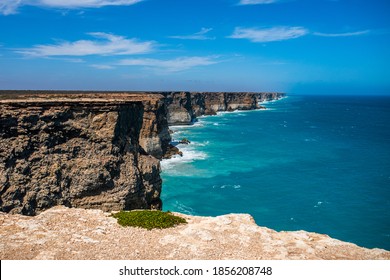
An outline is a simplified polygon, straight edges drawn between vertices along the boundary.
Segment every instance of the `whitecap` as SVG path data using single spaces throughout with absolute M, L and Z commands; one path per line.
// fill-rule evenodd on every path
M 204 122 L 200 120 L 197 121 L 190 124 L 178 125 L 172 125 L 168 127 L 176 133 L 176 131 L 184 129 L 188 129 L 196 127 L 202 127 L 204 126 Z
M 316 205 L 314 205 L 315 208 L 319 207 L 324 203 L 322 201 L 318 201 Z
M 258 102 L 259 105 L 270 104 L 274 103 L 283 99 L 285 99 L 289 97 L 287 96 L 283 96 L 276 99 L 268 100 L 266 100 Z
M 205 124 L 205 122 L 201 120 L 197 120 L 199 121 L 193 123 L 191 126 L 192 127 L 203 127 Z
M 235 185 L 226 184 L 222 185 L 213 185 L 212 188 L 215 189 L 232 189 L 239 190 L 241 187 L 241 185 L 237 184 Z
M 257 109 L 255 110 L 241 110 L 225 111 L 218 111 L 216 114 L 216 116 L 222 116 L 230 114 L 237 116 L 246 116 L 246 113 L 253 111 L 256 111 Z
M 178 155 L 176 155 L 169 159 L 163 159 L 161 162 L 161 167 L 163 171 L 166 171 L 171 169 L 176 166 L 183 164 L 190 163 L 196 160 L 203 160 L 207 158 L 207 154 L 204 152 L 193 149 L 191 144 L 187 145 L 183 144 L 176 145 L 183 154 L 182 156 Z
M 191 144 L 193 144 L 195 146 L 200 146 L 201 147 L 209 145 L 210 142 L 207 140 L 206 141 L 200 142 L 191 142 Z
M 196 213 L 194 209 L 176 200 L 175 199 L 174 205 L 177 210 L 181 213 L 192 215 L 195 215 Z

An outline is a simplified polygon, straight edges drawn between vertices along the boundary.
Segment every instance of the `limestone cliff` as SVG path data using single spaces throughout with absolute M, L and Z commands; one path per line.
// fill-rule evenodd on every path
M 197 116 L 215 114 L 220 111 L 260 109 L 259 101 L 278 99 L 282 94 L 275 93 L 183 92 L 152 92 L 124 93 L 116 92 L 0 91 L 0 211 L 30 215 L 34 215 L 55 205 L 65 205 L 71 207 L 96 208 L 107 211 L 112 210 L 146 208 L 161 208 L 160 196 L 162 183 L 160 176 L 160 159 L 181 152 L 171 145 L 168 124 L 190 124 Z
M 167 116 L 169 125 L 191 124 L 198 116 L 205 115 L 214 115 L 218 112 L 223 111 L 246 110 L 250 110 L 263 108 L 259 103 L 264 101 L 273 100 L 277 100 L 285 95 L 281 93 L 265 93 L 243 92 L 161 92 L 161 94 L 165 96 L 165 102 L 167 106 L 168 115 Z
M 146 208 L 161 208 L 160 194 L 161 190 L 160 166 L 159 161 L 170 141 L 166 116 L 165 105 L 160 95 L 132 94 L 70 94 L 60 93 L 45 95 L 3 95 L 0 101 L 0 211 L 33 215 L 53 206 L 60 205 L 107 210 Z

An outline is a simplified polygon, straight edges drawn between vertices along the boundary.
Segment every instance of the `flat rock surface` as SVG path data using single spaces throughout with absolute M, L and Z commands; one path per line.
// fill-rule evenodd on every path
M 156 93 L 154 94 L 150 93 L 136 92 L 128 93 L 130 92 L 81 92 L 41 91 L 0 91 L 0 104 L 15 103 L 59 103 L 63 102 L 74 103 L 81 103 L 85 102 L 90 103 L 122 103 L 136 101 L 154 101 L 162 98 L 162 96 Z
M 183 224 L 173 228 L 161 230 L 157 229 L 149 231 L 141 228 L 125 227 L 120 226 L 114 218 L 100 210 L 86 210 L 59 206 L 50 209 L 34 217 L 25 216 L 17 214 L 13 215 L 0 212 L 0 256 L 1 260 L 10 259 L 97 259 L 105 260 L 116 259 L 205 259 L 266 259 L 270 260 L 305 259 L 390 259 L 390 252 L 380 249 L 366 249 L 353 244 L 340 241 L 325 235 L 302 231 L 288 232 L 279 232 L 256 225 L 252 217 L 246 214 L 233 214 L 215 217 L 201 217 L 176 214 L 187 219 L 188 224 Z

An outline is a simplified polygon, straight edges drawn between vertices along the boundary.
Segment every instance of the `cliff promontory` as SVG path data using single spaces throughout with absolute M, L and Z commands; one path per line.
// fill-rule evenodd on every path
M 166 108 L 161 96 L 156 94 L 120 94 L 112 93 L 78 94 L 60 93 L 46 94 L 15 94 L 3 95 L 0 104 L 0 211 L 33 215 L 56 205 L 65 205 L 71 207 L 94 208 L 109 210 L 149 208 L 161 208 L 160 194 L 161 190 L 160 166 L 159 161 L 169 144 L 170 140 L 166 116 Z

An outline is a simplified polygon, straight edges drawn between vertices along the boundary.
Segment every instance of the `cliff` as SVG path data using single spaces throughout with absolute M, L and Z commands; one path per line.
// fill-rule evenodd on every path
M 162 204 L 160 197 L 162 182 L 160 176 L 160 159 L 181 152 L 171 145 L 168 124 L 190 124 L 197 116 L 214 114 L 219 111 L 246 110 L 260 108 L 259 101 L 277 99 L 283 95 L 276 93 L 254 93 L 166 92 L 140 92 L 136 93 L 102 92 L 20 91 L 1 91 L 0 99 L 0 211 L 33 215 L 56 205 L 63 205 L 71 207 L 96 208 L 107 211 L 123 209 L 155 208 L 160 209 Z
M 57 206 L 33 217 L 0 213 L 0 259 L 85 259 L 164 260 L 189 259 L 212 260 L 228 259 L 255 260 L 259 259 L 274 260 L 287 260 L 291 259 L 310 260 L 324 259 L 329 260 L 343 259 L 344 260 L 381 259 L 390 260 L 390 252 L 379 249 L 366 249 L 353 244 L 333 239 L 326 235 L 302 231 L 288 232 L 279 232 L 256 225 L 251 216 L 244 214 L 233 214 L 215 217 L 201 217 L 176 214 L 186 218 L 189 224 L 183 224 L 174 228 L 149 231 L 141 228 L 121 227 L 114 218 L 100 210 L 71 209 Z
M 264 101 L 277 100 L 285 95 L 281 93 L 266 93 L 244 92 L 160 92 L 165 98 L 164 100 L 166 104 L 168 113 L 167 117 L 169 125 L 191 124 L 198 116 L 205 115 L 214 115 L 218 112 L 223 111 L 246 110 L 250 110 L 264 108 L 259 103 Z
M 160 194 L 161 190 L 160 166 L 159 161 L 169 144 L 170 138 L 166 117 L 166 108 L 161 96 L 154 94 L 120 94 L 112 93 L 76 94 L 58 93 L 47 94 L 17 94 L 3 95 L 0 101 L 0 211 L 33 215 L 56 205 L 65 205 L 71 207 L 94 208 L 109 210 L 149 208 L 161 208 Z

